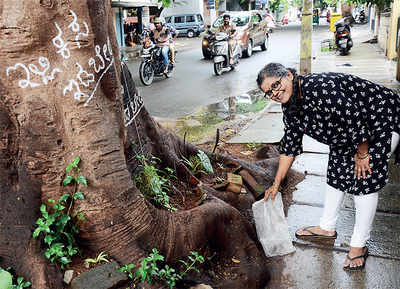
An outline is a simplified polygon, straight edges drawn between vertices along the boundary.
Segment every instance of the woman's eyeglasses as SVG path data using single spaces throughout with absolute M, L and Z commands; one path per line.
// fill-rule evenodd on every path
M 280 79 L 271 84 L 271 89 L 267 90 L 264 95 L 264 97 L 271 97 L 273 94 L 273 92 L 279 90 L 281 87 L 281 81 L 283 77 L 283 75 Z

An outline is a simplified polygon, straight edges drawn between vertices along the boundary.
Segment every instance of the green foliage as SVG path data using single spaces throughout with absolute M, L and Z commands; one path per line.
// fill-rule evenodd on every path
M 22 277 L 18 277 L 17 279 L 17 283 L 16 285 L 12 285 L 10 289 L 20 289 L 27 288 L 31 286 L 31 283 L 29 282 L 24 282 L 24 278 Z
M 40 206 L 40 210 L 42 217 L 38 218 L 36 222 L 37 227 L 33 233 L 33 237 L 37 238 L 40 234 L 44 234 L 44 241 L 48 247 L 45 252 L 45 255 L 50 261 L 59 263 L 62 269 L 71 262 L 72 256 L 78 253 L 79 249 L 76 243 L 75 237 L 79 232 L 78 228 L 75 225 L 74 218 L 77 218 L 77 221 L 86 219 L 84 214 L 82 212 L 74 215 L 73 217 L 70 216 L 70 212 L 73 207 L 75 201 L 84 199 L 82 192 L 77 192 L 78 185 L 88 186 L 85 177 L 76 175 L 80 172 L 78 166 L 81 158 L 77 157 L 66 167 L 66 173 L 72 173 L 72 175 L 68 175 L 63 182 L 64 186 L 73 185 L 74 187 L 73 192 L 64 194 L 59 199 L 57 203 L 55 200 L 48 199 L 49 203 L 54 203 L 52 210 L 48 211 L 47 205 L 43 204 Z
M 164 261 L 164 256 L 160 255 L 157 249 L 153 248 L 151 254 L 150 252 L 149 256 L 143 259 L 139 268 L 136 272 L 136 276 L 140 281 L 141 282 L 147 282 L 149 285 L 155 278 L 156 280 L 159 275 L 159 269 L 157 266 L 157 261 Z
M 214 173 L 213 168 L 211 164 L 210 160 L 207 155 L 206 155 L 204 151 L 200 150 L 199 150 L 197 154 L 197 155 L 200 159 L 202 164 L 202 166 L 207 173 L 212 174 Z
M 253 142 L 251 143 L 247 143 L 246 145 L 249 150 L 254 150 L 262 146 L 264 144 L 260 143 L 257 143 Z
M 269 101 L 270 100 L 262 99 L 252 104 L 240 103 L 237 104 L 237 112 L 240 113 L 256 112 L 260 111 L 266 106 Z
M 126 272 L 130 278 L 135 280 L 135 282 L 145 282 L 150 284 L 154 281 L 164 281 L 169 286 L 167 287 L 171 289 L 175 287 L 177 282 L 187 275 L 189 271 L 193 270 L 199 273 L 199 270 L 195 266 L 196 263 L 203 263 L 205 259 L 196 252 L 192 251 L 190 256 L 188 256 L 189 261 L 179 260 L 184 266 L 184 271 L 181 273 L 177 273 L 175 269 L 165 264 L 162 269 L 158 263 L 164 261 L 164 257 L 160 255 L 157 249 L 153 248 L 151 253 L 146 257 L 142 260 L 141 265 L 135 272 L 135 278 L 133 278 L 132 270 L 135 266 L 133 264 L 129 264 L 119 268 L 120 272 Z
M 119 268 L 120 272 L 127 273 L 129 277 L 129 278 L 134 279 L 134 274 L 132 272 L 133 267 L 134 269 L 134 264 L 128 264 L 124 266 Z
M 185 267 L 184 272 L 180 273 L 180 276 L 183 278 L 189 271 L 193 270 L 199 273 L 199 271 L 195 266 L 196 263 L 203 263 L 204 261 L 204 257 L 201 256 L 197 253 L 199 252 L 191 251 L 191 257 L 190 255 L 188 256 L 189 262 L 187 262 L 183 260 L 179 260 Z
M 27 288 L 31 286 L 31 283 L 27 281 L 24 282 L 24 277 L 15 277 L 9 272 L 5 270 L 3 270 L 0 266 L 0 288 L 3 289 L 20 289 Z M 16 279 L 17 284 L 13 284 L 13 278 Z M 8 271 L 12 268 L 7 268 Z
M 381 10 L 386 6 L 390 6 L 391 3 L 393 3 L 393 0 L 345 0 L 342 2 L 349 4 L 356 4 L 365 5 L 363 4 L 372 5 L 377 5 Z
M 103 261 L 103 262 L 107 262 L 108 264 L 109 260 L 106 258 L 108 255 L 106 253 L 102 252 L 101 251 L 97 257 L 93 259 L 94 258 L 88 258 L 83 261 L 86 263 L 90 263 L 97 264 Z
M 303 6 L 303 0 L 294 0 L 290 2 L 289 1 L 289 5 L 293 7 L 302 8 Z
M 4 270 L 1 267 L 0 269 L 0 288 L 4 288 L 7 289 L 11 288 L 12 284 L 12 276 L 9 272 Z
M 197 154 L 198 155 L 193 155 L 188 158 L 190 159 L 188 159 L 184 157 L 183 158 L 184 163 L 188 166 L 193 175 L 197 175 L 202 173 L 205 174 L 213 174 L 214 172 L 209 158 L 208 157 L 203 151 L 199 150 Z
M 155 166 L 159 160 L 158 158 L 152 157 L 151 160 L 148 159 L 143 156 L 136 156 L 137 159 L 142 162 L 143 166 L 143 170 L 135 176 L 135 183 L 137 187 L 143 194 L 146 198 L 154 202 L 159 205 L 163 206 L 171 211 L 176 211 L 176 208 L 170 205 L 169 198 L 167 193 L 171 184 L 171 178 L 176 178 L 172 169 L 167 168 L 165 172 L 156 168 Z
M 269 5 L 271 11 L 274 12 L 279 12 L 281 11 L 279 7 L 280 7 L 281 4 L 285 5 L 286 8 L 287 6 L 288 5 L 286 0 L 270 0 Z M 285 10 L 284 8 L 283 10 Z
M 172 3 L 172 0 L 158 0 L 158 3 L 162 3 L 161 4 L 163 8 L 170 8 Z
M 204 172 L 206 171 L 202 170 L 202 164 L 200 158 L 196 155 L 194 156 L 190 156 L 189 159 L 182 157 L 182 158 L 184 162 L 188 167 L 192 174 L 195 175 L 202 173 L 206 173 Z

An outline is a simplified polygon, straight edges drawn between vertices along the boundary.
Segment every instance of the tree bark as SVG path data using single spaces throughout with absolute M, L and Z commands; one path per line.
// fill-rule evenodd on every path
M 228 279 L 209 281 L 214 285 L 223 288 L 262 288 L 267 282 L 266 260 L 257 240 L 249 212 L 254 199 L 250 194 L 245 197 L 227 197 L 209 188 L 202 188 L 209 194 L 203 204 L 190 210 L 173 213 L 155 207 L 145 199 L 131 179 L 140 171 L 140 165 L 135 158 L 136 154 L 153 155 L 162 159 L 164 165 L 176 169 L 180 181 L 187 182 L 192 176 L 181 160 L 183 155 L 187 157 L 198 150 L 159 127 L 143 106 L 131 123 L 125 128 L 119 56 L 115 36 L 112 11 L 108 1 L 92 0 L 79 1 L 59 0 L 22 1 L 0 0 L 0 222 L 0 266 L 4 268 L 11 266 L 37 289 L 63 288 L 61 270 L 45 258 L 43 240 L 31 238 L 39 213 L 39 207 L 49 199 L 58 199 L 64 192 L 65 165 L 78 156 L 82 159 L 80 171 L 87 178 L 89 186 L 81 189 L 86 199 L 75 204 L 75 211 L 85 213 L 88 220 L 80 225 L 79 243 L 82 248 L 98 253 L 103 250 L 122 264 L 132 263 L 138 264 L 151 248 L 158 248 L 170 263 L 188 255 L 191 250 L 202 252 L 209 250 L 217 252 L 219 260 L 229 260 L 234 256 L 242 261 L 237 268 L 239 279 L 232 281 Z M 251 171 L 260 183 L 268 185 L 272 184 L 273 167 L 267 174 L 259 167 L 254 166 Z

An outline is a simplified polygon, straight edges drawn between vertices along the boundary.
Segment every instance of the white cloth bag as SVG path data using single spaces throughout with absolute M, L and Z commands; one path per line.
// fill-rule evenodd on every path
M 263 247 L 265 253 L 268 257 L 285 255 L 295 251 L 288 229 L 287 222 L 284 215 L 281 193 L 279 191 L 273 202 L 270 198 L 266 203 L 263 199 L 252 204 L 252 208 L 258 237 Z

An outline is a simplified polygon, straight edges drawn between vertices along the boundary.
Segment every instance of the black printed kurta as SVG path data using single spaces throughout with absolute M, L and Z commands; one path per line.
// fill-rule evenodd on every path
M 333 187 L 344 192 L 356 195 L 374 193 L 383 188 L 387 182 L 388 170 L 388 163 L 391 147 L 392 131 L 400 133 L 400 99 L 398 95 L 389 89 L 352 75 L 337 73 L 324 73 L 320 74 L 310 74 L 303 77 L 300 84 L 302 97 L 298 102 L 298 109 L 291 113 L 288 104 L 282 104 L 284 118 L 285 132 L 280 144 L 280 153 L 294 157 L 302 153 L 302 138 L 305 133 L 320 142 L 329 145 L 330 149 L 327 177 L 327 183 Z M 354 176 L 354 156 L 357 150 L 357 145 L 368 140 L 371 159 L 370 164 L 372 171 L 372 175 L 367 174 L 368 178 L 357 180 Z

